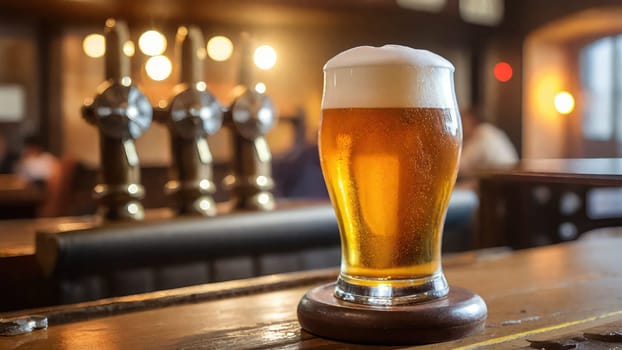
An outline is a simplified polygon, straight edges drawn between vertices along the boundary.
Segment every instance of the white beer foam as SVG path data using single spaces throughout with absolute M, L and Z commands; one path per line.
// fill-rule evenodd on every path
M 456 108 L 453 80 L 454 66 L 444 58 L 427 50 L 420 50 L 398 45 L 386 45 L 382 47 L 361 46 L 347 50 L 330 59 L 324 67 L 324 92 L 322 104 L 323 108 L 398 108 L 403 107 L 438 108 Z

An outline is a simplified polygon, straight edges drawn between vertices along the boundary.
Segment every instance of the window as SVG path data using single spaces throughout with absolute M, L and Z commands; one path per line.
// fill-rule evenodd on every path
M 587 140 L 622 143 L 622 35 L 601 38 L 587 46 L 580 52 L 580 74 L 585 100 L 582 119 L 582 126 L 583 138 Z

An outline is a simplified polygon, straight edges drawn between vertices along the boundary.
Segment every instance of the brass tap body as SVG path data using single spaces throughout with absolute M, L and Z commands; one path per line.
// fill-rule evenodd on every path
M 130 60 L 123 52 L 123 46 L 129 39 L 128 27 L 124 22 L 110 19 L 106 21 L 105 32 L 106 48 L 105 63 L 106 80 L 98 87 L 96 96 L 91 103 L 85 104 L 82 108 L 82 114 L 86 121 L 99 129 L 101 170 L 100 175 L 100 183 L 94 187 L 95 198 L 99 201 L 99 209 L 105 220 L 141 220 L 145 216 L 141 200 L 144 196 L 144 189 L 140 181 L 140 164 L 134 141 L 149 128 L 152 118 L 152 108 L 148 99 L 133 85 L 130 76 Z
M 213 160 L 207 141 L 207 136 L 215 133 L 221 128 L 223 117 L 222 107 L 213 95 L 209 92 L 203 79 L 204 41 L 201 32 L 197 27 L 179 27 L 177 39 L 180 56 L 181 81 L 174 89 L 174 96 L 166 109 L 158 111 L 156 120 L 167 125 L 170 135 L 173 164 L 171 171 L 172 178 L 166 185 L 166 191 L 171 197 L 173 206 L 179 215 L 194 215 L 213 216 L 217 214 L 214 200 L 212 194 L 217 190 L 213 180 Z

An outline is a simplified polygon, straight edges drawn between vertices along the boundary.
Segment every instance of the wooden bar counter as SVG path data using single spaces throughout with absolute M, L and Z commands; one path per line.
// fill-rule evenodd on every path
M 316 337 L 301 330 L 296 317 L 297 302 L 309 288 L 335 279 L 337 270 L 319 270 L 308 272 L 266 276 L 246 280 L 232 281 L 58 307 L 1 314 L 0 317 L 41 314 L 48 316 L 50 327 L 46 330 L 36 330 L 29 334 L 0 338 L 0 349 L 48 349 L 52 348 L 135 349 L 177 348 L 238 349 L 270 348 L 289 349 L 349 349 L 379 348 L 337 342 Z M 622 329 L 622 236 L 593 238 L 552 246 L 512 252 L 496 250 L 465 253 L 446 257 L 444 261 L 446 274 L 450 284 L 472 289 L 487 301 L 489 314 L 484 332 L 461 340 L 426 346 L 433 349 L 468 348 L 528 348 L 528 340 L 570 339 L 595 326 Z

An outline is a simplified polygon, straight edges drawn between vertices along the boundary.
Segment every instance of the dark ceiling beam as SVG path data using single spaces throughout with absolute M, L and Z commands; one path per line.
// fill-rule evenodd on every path
M 159 21 L 222 21 L 232 23 L 248 23 L 258 25 L 327 24 L 347 19 L 351 16 L 372 15 L 379 21 L 382 17 L 400 14 L 427 14 L 398 7 L 395 0 L 178 0 L 174 1 L 164 0 L 5 0 L 0 3 L 0 12 L 6 16 L 43 17 L 59 21 L 85 21 L 100 22 L 108 17 L 121 17 L 129 20 L 144 21 L 154 20 Z M 458 0 L 449 0 L 446 9 L 436 16 L 455 16 L 453 9 Z

